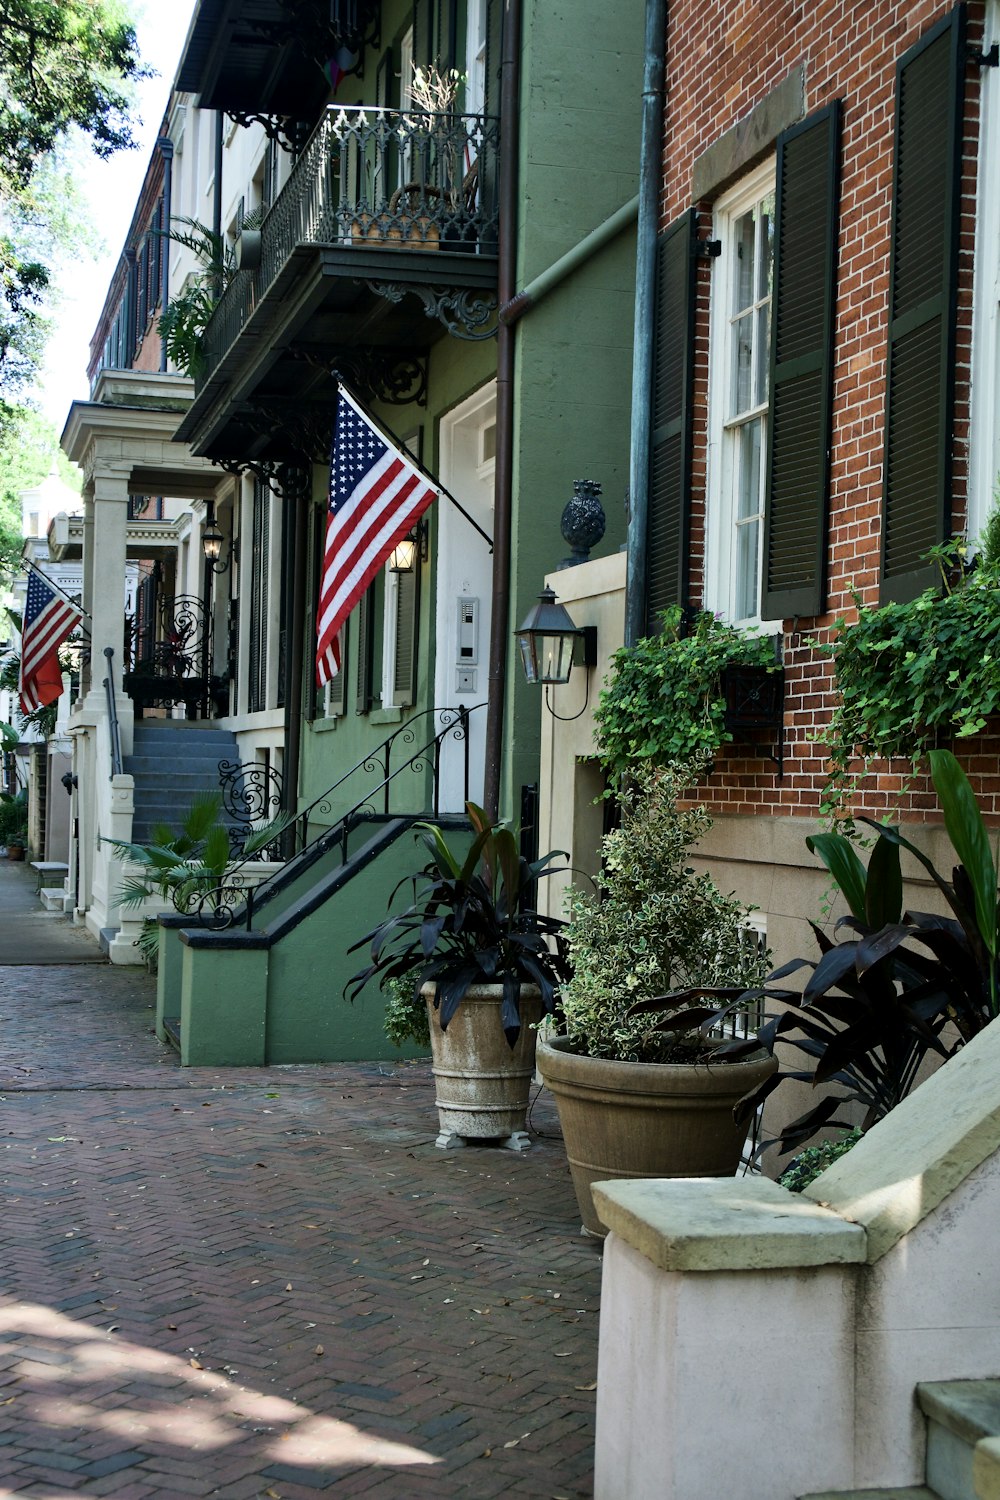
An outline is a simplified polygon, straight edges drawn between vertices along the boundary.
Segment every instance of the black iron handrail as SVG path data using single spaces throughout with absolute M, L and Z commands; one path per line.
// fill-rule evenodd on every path
M 297 248 L 302 245 L 383 248 L 390 254 L 402 248 L 459 250 L 470 254 L 497 253 L 499 119 L 491 116 L 329 105 L 260 226 L 253 267 L 234 274 L 207 323 L 202 342 L 204 358 L 195 378 L 196 395 L 202 391 Z M 438 281 L 447 276 L 445 265 L 429 258 L 428 269 Z
M 108 676 L 103 680 L 108 706 L 111 758 L 111 776 L 122 774 L 123 768 L 119 722 L 117 713 L 113 681 L 113 660 L 114 652 L 112 647 L 105 647 L 104 654 L 108 663 Z
M 413 716 L 298 814 L 286 831 L 296 852 L 274 875 L 255 887 L 248 885 L 246 867 L 254 860 L 246 859 L 228 869 L 223 884 L 200 895 L 195 915 L 199 923 L 222 929 L 244 920 L 247 932 L 251 930 L 255 911 L 286 885 L 331 850 L 339 847 L 342 864 L 347 862 L 349 837 L 356 828 L 377 818 L 392 818 L 391 791 L 404 771 L 431 773 L 431 791 L 423 810 L 406 816 L 440 818 L 442 749 L 450 739 L 463 745 L 462 775 L 463 805 L 468 801 L 470 785 L 469 723 L 471 716 L 486 705 L 427 709 Z M 381 771 L 381 779 L 345 812 L 334 816 L 335 793 L 357 774 L 373 775 Z M 443 721 L 436 733 L 393 767 L 393 753 L 398 744 L 409 747 L 417 741 L 416 725 L 432 715 Z M 334 818 L 310 839 L 310 824 L 324 814 Z

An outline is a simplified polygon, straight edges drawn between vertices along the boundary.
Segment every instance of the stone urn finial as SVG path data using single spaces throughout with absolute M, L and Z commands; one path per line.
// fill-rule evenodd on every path
M 565 507 L 561 519 L 561 534 L 571 549 L 571 554 L 558 565 L 559 569 L 574 566 L 589 560 L 590 551 L 604 536 L 606 525 L 605 513 L 599 497 L 602 492 L 602 485 L 594 480 L 582 479 L 573 482 L 574 494 Z

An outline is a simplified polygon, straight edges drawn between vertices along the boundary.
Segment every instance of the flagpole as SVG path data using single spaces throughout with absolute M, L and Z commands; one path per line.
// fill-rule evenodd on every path
M 399 438 L 381 418 L 375 416 L 367 406 L 347 385 L 334 370 L 332 373 L 339 389 L 344 388 L 372 426 L 381 431 L 393 444 L 404 452 L 410 461 L 434 486 L 440 494 L 447 498 L 486 542 L 492 554 L 494 544 L 493 540 L 457 499 L 421 461 L 403 440 Z
M 43 580 L 45 584 L 63 599 L 69 605 L 80 613 L 81 617 L 93 623 L 91 614 L 83 608 L 82 603 L 78 603 L 69 597 L 53 579 L 28 558 L 22 556 L 21 560 L 25 567 L 32 570 Z M 85 631 L 86 635 L 90 636 L 90 631 Z

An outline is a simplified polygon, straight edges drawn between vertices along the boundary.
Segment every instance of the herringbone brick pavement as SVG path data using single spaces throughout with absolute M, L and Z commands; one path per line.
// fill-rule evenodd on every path
M 595 1244 L 582 1239 L 557 1125 L 544 1098 L 532 1118 L 542 1135 L 524 1156 L 484 1147 L 445 1153 L 434 1148 L 433 1084 L 426 1064 L 392 1064 L 220 1071 L 183 1069 L 153 1035 L 153 985 L 137 971 L 87 966 L 0 968 L 0 1169 L 4 1210 L 0 1224 L 0 1495 L 114 1495 L 120 1500 L 207 1495 L 288 1500 L 322 1493 L 375 1500 L 505 1496 L 575 1500 L 590 1493 L 600 1260 Z

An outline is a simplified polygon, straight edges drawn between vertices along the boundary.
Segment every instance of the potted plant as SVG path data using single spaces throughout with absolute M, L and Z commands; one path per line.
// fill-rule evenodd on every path
M 430 863 L 396 887 L 410 884 L 412 899 L 406 909 L 388 917 L 349 951 L 369 946 L 371 962 L 348 982 L 345 992 L 352 1001 L 375 976 L 382 986 L 408 976 L 413 995 L 425 995 L 440 1123 L 439 1147 L 462 1145 L 469 1139 L 501 1138 L 514 1150 L 527 1146 L 526 1113 L 535 1060 L 536 1025 L 555 1008 L 557 987 L 570 976 L 562 920 L 539 913 L 534 902 L 538 880 L 548 874 L 556 853 L 533 862 L 523 858 L 512 830 L 494 825 L 481 808 L 467 805 L 471 845 L 463 857 L 450 848 L 440 827 L 425 823 L 416 824 L 417 835 L 430 855 Z
M 606 1232 L 593 1207 L 590 1184 L 606 1178 L 731 1175 L 737 1170 L 747 1130 L 734 1119 L 734 1106 L 777 1068 L 775 1060 L 742 1038 L 753 1022 L 737 999 L 767 968 L 767 954 L 746 924 L 747 912 L 734 897 L 723 894 L 707 874 L 697 874 L 688 866 L 692 849 L 711 826 L 709 815 L 701 805 L 680 806 L 702 769 L 696 764 L 639 771 L 621 795 L 621 826 L 604 837 L 600 894 L 571 891 L 567 935 L 573 974 L 561 995 L 562 1032 L 539 1043 L 538 1066 L 556 1099 L 584 1230 L 599 1236 Z
M 7 859 L 13 861 L 24 861 L 27 844 L 27 835 L 20 832 L 7 837 Z

